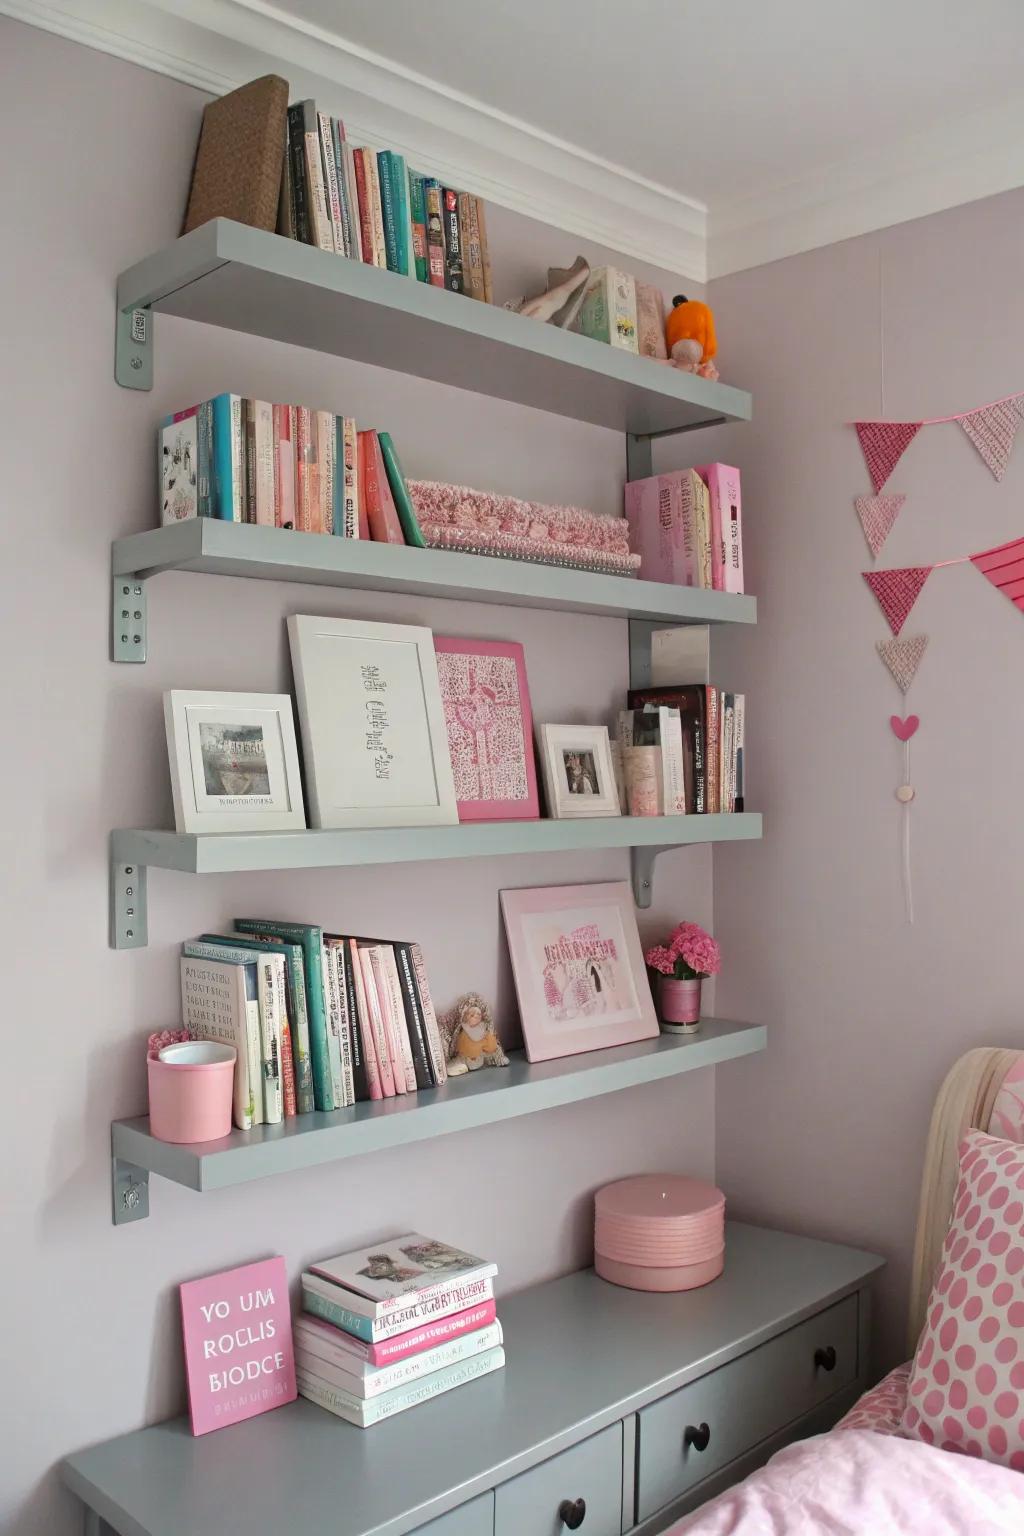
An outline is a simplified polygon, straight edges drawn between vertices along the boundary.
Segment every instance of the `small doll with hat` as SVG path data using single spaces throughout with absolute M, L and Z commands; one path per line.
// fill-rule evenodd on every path
M 700 301 L 691 301 L 682 295 L 673 298 L 673 308 L 666 321 L 665 332 L 666 347 L 673 367 L 714 381 L 720 377 L 714 362 L 717 346 L 713 314 L 709 306 Z
M 445 1052 L 449 1076 L 457 1076 L 486 1067 L 508 1066 L 509 1061 L 498 1040 L 490 1007 L 480 994 L 471 992 L 460 997 L 453 1007 L 437 1020 Z

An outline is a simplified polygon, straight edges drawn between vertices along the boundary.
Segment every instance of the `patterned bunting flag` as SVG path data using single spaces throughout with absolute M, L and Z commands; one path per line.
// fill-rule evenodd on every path
M 873 556 L 877 557 L 906 499 L 902 493 L 869 497 L 864 496 L 855 498 L 855 505 L 866 540 Z
M 889 640 L 877 642 L 876 648 L 880 657 L 890 672 L 902 693 L 906 695 L 915 675 L 928 643 L 928 635 L 919 635 L 904 639 L 894 638 Z
M 1014 603 L 1018 609 L 1024 610 L 1024 538 L 1020 538 L 997 548 L 970 556 L 971 563 L 997 588 Z
M 1019 395 L 956 418 L 998 483 L 1003 478 L 1012 450 L 1016 433 L 1021 423 L 1024 406 L 1024 395 Z
M 894 635 L 898 636 L 934 566 L 922 566 L 865 572 L 861 573 L 883 611 Z
M 920 430 L 922 422 L 858 421 L 854 423 L 871 479 L 873 489 L 876 494 L 881 491 L 906 449 Z

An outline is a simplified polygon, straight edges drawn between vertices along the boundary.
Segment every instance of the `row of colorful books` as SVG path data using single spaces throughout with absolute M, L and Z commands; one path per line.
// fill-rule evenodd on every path
M 191 1038 L 220 1041 L 235 1047 L 234 1121 L 242 1130 L 309 1112 L 340 1109 L 362 1100 L 376 1100 L 412 1093 L 445 1083 L 448 1071 L 420 945 L 328 934 L 318 925 L 238 917 L 233 934 L 204 934 L 181 945 L 182 1021 Z
M 731 593 L 744 592 L 740 471 L 734 467 L 716 463 L 628 482 L 625 488 L 625 508 L 632 549 L 641 556 L 639 575 L 643 579 Z
M 745 753 L 745 695 L 722 691 L 713 685 L 695 684 L 629 690 L 628 709 L 619 715 L 619 741 L 624 762 L 628 746 L 658 748 L 657 814 L 741 812 L 744 808 Z
M 403 156 L 390 150 L 377 151 L 349 144 L 342 120 L 319 111 L 312 99 L 288 106 L 288 133 L 277 231 L 320 248 L 488 302 L 493 302 L 484 202 L 470 194 L 446 187 L 437 179 L 409 169 Z
M 164 525 L 200 516 L 423 547 L 424 541 L 393 442 L 387 431 L 357 430 L 355 420 L 325 411 L 252 399 L 225 393 L 164 418 L 158 430 L 158 462 L 161 521 Z
M 435 1239 L 412 1234 L 315 1264 L 301 1276 L 303 1311 L 293 1328 L 298 1389 L 303 1396 L 352 1423 L 364 1428 L 505 1366 L 501 1327 L 496 1316 L 493 1285 L 498 1266 Z

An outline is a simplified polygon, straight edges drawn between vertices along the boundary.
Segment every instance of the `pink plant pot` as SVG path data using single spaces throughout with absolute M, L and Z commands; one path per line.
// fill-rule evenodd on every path
M 699 1026 L 701 1008 L 701 992 L 702 978 L 684 979 L 662 976 L 660 980 L 659 994 L 660 1018 L 667 1024 L 685 1026 L 694 1033 Z
M 234 1048 L 212 1042 L 196 1041 L 165 1047 L 157 1059 L 148 1059 L 150 1130 L 156 1138 L 173 1143 L 205 1142 L 229 1135 L 232 1125 L 233 1086 L 236 1055 Z

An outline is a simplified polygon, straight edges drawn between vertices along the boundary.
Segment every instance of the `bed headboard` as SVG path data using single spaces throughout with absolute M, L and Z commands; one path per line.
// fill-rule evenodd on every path
M 975 1128 L 1024 1144 L 1024 1050 L 978 1047 L 966 1053 L 953 1066 L 939 1090 L 933 1110 L 926 1147 L 913 1262 L 908 1331 L 910 1353 L 915 1350 L 950 1219 L 958 1172 L 958 1144 L 968 1129 Z

